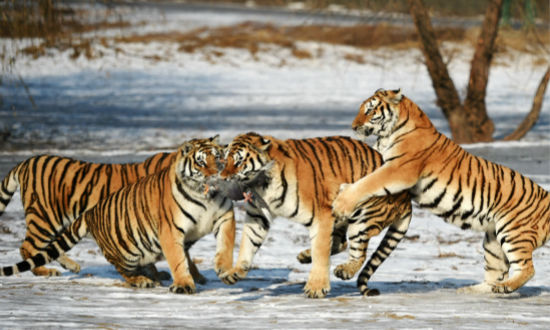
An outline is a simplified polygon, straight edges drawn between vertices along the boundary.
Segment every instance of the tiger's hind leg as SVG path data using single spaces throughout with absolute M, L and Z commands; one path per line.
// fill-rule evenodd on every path
M 27 259 L 39 253 L 39 250 L 33 247 L 33 245 L 28 242 L 33 240 L 27 237 L 23 243 L 20 248 L 20 254 L 23 259 Z M 48 277 L 53 276 L 61 276 L 61 272 L 59 270 L 52 268 L 47 268 L 43 266 L 33 268 L 32 273 L 36 276 L 44 276 Z
M 56 237 L 63 228 L 52 228 L 51 225 L 44 225 L 47 223 L 56 224 L 56 220 L 50 220 L 46 221 L 42 218 L 48 217 L 43 215 L 39 215 L 36 209 L 38 204 L 36 194 L 32 194 L 30 205 L 25 206 L 26 219 L 27 229 L 24 241 L 20 248 L 20 253 L 23 259 L 29 258 L 37 254 L 48 246 Z M 80 272 L 80 265 L 76 262 L 64 254 L 61 254 L 56 261 L 64 268 L 74 273 Z M 32 273 L 37 276 L 60 276 L 61 272 L 53 268 L 48 268 L 41 266 L 32 270 Z
M 491 225 L 486 232 L 483 243 L 485 264 L 485 275 L 484 282 L 474 285 L 460 288 L 456 291 L 459 293 L 491 293 L 493 285 L 507 279 L 509 271 L 510 265 L 501 245 L 497 239 L 494 225 Z
M 365 260 L 370 236 L 367 234 L 371 233 L 365 226 L 366 218 L 361 219 L 348 219 L 347 234 L 349 238 L 349 253 L 348 260 L 346 263 L 338 265 L 334 270 L 334 275 L 343 280 L 347 280 L 353 277 L 361 268 Z M 373 233 L 373 236 L 379 233 Z
M 393 209 L 392 212 L 399 212 L 396 214 L 388 217 L 388 219 L 395 219 L 395 216 L 398 216 L 397 220 L 393 221 L 389 227 L 384 237 L 375 251 L 359 275 L 357 281 L 357 285 L 362 295 L 367 296 L 378 295 L 379 291 L 376 289 L 370 289 L 368 286 L 368 282 L 377 269 L 389 256 L 404 237 L 409 227 L 412 216 L 412 206 L 407 194 L 402 194 L 399 198 L 407 198 L 407 200 L 401 199 L 397 208 Z
M 499 282 L 492 286 L 492 292 L 497 293 L 510 293 L 515 291 L 525 284 L 529 280 L 534 276 L 535 272 L 532 260 L 532 251 L 521 254 L 521 256 L 513 254 L 509 255 L 509 258 L 513 258 L 517 256 L 519 258 L 513 260 L 511 264 L 513 271 L 513 275 L 509 279 Z
M 347 223 L 343 222 L 342 224 L 335 225 L 335 226 L 332 238 L 333 239 L 331 251 L 331 255 L 335 255 L 347 249 L 348 244 L 346 240 Z M 311 263 L 311 249 L 307 249 L 300 252 L 297 257 L 298 261 L 303 264 L 307 264 Z
M 492 286 L 492 292 L 497 293 L 510 293 L 515 291 L 525 284 L 530 279 L 534 276 L 535 272 L 532 260 L 532 256 L 534 248 L 538 247 L 537 243 L 538 237 L 532 235 L 530 228 L 523 232 L 514 232 L 511 238 L 508 232 L 500 233 L 497 236 L 498 241 L 503 243 L 502 248 L 508 260 L 513 272 L 510 278 L 498 282 Z

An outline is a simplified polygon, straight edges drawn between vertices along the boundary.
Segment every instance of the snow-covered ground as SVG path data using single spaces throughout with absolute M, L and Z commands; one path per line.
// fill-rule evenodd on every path
M 247 50 L 223 49 L 221 57 L 213 57 L 209 49 L 190 54 L 177 51 L 178 45 L 166 43 L 121 44 L 118 52 L 96 45 L 95 49 L 105 54 L 99 58 L 70 60 L 70 52 L 52 51 L 50 57 L 16 59 L 12 77 L 3 79 L 1 87 L 0 128 L 13 132 L 1 152 L 0 172 L 2 176 L 18 161 L 37 153 L 49 152 L 91 160 L 109 162 L 143 159 L 154 151 L 173 148 L 188 138 L 220 134 L 223 142 L 229 142 L 234 135 L 252 130 L 284 139 L 338 134 L 351 135 L 350 125 L 361 102 L 379 88 L 399 88 L 423 108 L 442 132 L 449 133 L 446 123 L 436 104 L 432 87 L 418 50 L 367 50 L 313 43 L 299 43 L 299 47 L 317 55 L 312 59 L 303 60 L 292 57 L 289 50 L 267 46 L 254 57 Z M 332 291 L 326 300 L 309 300 L 301 294 L 310 266 L 299 264 L 295 256 L 310 243 L 305 228 L 278 217 L 265 244 L 260 250 L 248 278 L 232 287 L 220 283 L 211 267 L 215 242 L 210 235 L 197 243 L 190 252 L 209 281 L 192 296 L 179 296 L 168 292 L 169 281 L 154 289 L 131 289 L 123 287 L 121 277 L 105 260 L 92 240 L 84 241 L 68 253 L 84 266 L 79 275 L 66 272 L 60 278 L 37 278 L 28 273 L 0 280 L 0 327 L 73 327 L 137 328 L 170 327 L 209 328 L 365 328 L 369 327 L 414 328 L 510 328 L 520 326 L 547 328 L 549 323 L 550 289 L 550 245 L 536 250 L 534 261 L 537 274 L 525 287 L 508 297 L 457 295 L 456 288 L 483 280 L 482 234 L 456 228 L 417 208 L 407 238 L 372 278 L 370 286 L 381 290 L 380 297 L 360 297 L 354 282 L 331 278 Z M 495 120 L 497 138 L 511 132 L 526 114 L 545 67 L 535 65 L 532 54 L 499 53 L 491 70 L 487 99 L 489 114 Z M 468 145 L 470 151 L 515 168 L 550 190 L 550 98 L 546 96 L 541 116 L 535 127 L 521 142 Z M 285 22 L 285 15 L 198 10 L 190 12 L 174 10 L 164 15 L 153 10 L 134 8 L 126 14 L 137 22 L 147 19 L 152 22 L 133 29 L 109 31 L 114 35 L 138 31 L 188 30 L 205 24 L 222 25 L 247 20 Z M 18 249 L 24 237 L 24 213 L 17 193 L 0 221 L 0 264 L 7 265 L 20 260 Z M 451 75 L 462 93 L 467 83 L 471 51 L 462 45 L 446 44 L 446 49 L 459 48 L 450 64 Z M 38 107 L 33 109 L 23 87 L 11 78 L 21 75 Z M 343 59 L 348 54 L 362 55 L 366 63 L 361 64 Z M 292 15 L 287 24 L 308 24 L 308 18 Z M 332 267 L 345 261 L 346 253 L 332 257 Z M 237 220 L 240 226 L 244 214 L 238 204 Z M 378 237 L 372 241 L 369 252 L 378 245 Z M 166 262 L 157 265 L 167 271 Z

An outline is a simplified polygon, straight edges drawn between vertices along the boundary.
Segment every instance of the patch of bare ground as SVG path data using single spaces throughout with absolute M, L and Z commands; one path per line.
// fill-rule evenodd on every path
M 194 53 L 208 48 L 207 53 L 216 58 L 224 55 L 223 49 L 228 48 L 244 49 L 249 51 L 253 58 L 257 58 L 257 53 L 269 46 L 275 46 L 291 50 L 290 54 L 298 59 L 309 59 L 321 56 L 322 52 L 313 53 L 300 47 L 299 42 L 312 42 L 353 47 L 359 49 L 377 49 L 382 47 L 395 50 L 403 50 L 419 47 L 417 32 L 412 28 L 382 24 L 374 26 L 370 25 L 340 26 L 323 25 L 279 26 L 263 23 L 245 22 L 240 24 L 211 28 L 204 27 L 183 33 L 175 31 L 162 33 L 156 33 L 118 37 L 111 40 L 103 40 L 103 44 L 166 42 L 176 43 L 180 52 Z M 496 45 L 498 54 L 504 54 L 510 51 L 528 52 L 535 55 L 535 65 L 547 64 L 550 41 L 550 31 L 536 30 L 519 30 L 503 29 L 499 35 Z M 436 28 L 436 34 L 439 42 L 451 42 L 473 46 L 477 39 L 480 30 L 476 28 L 465 29 L 461 28 Z M 365 63 L 363 56 L 359 54 L 350 52 L 343 55 L 346 60 L 361 64 Z M 447 60 L 451 61 L 455 54 L 445 53 Z
M 252 22 L 246 22 L 234 25 L 212 28 L 201 28 L 185 33 L 177 32 L 155 33 L 141 35 L 127 36 L 116 38 L 114 42 L 125 43 L 174 42 L 180 44 L 179 51 L 194 52 L 207 46 L 221 48 L 236 48 L 247 49 L 252 54 L 256 54 L 265 45 L 275 45 L 293 50 L 293 55 L 299 58 L 311 58 L 314 54 L 308 54 L 304 51 L 298 49 L 296 42 L 315 42 L 364 48 L 376 48 L 390 46 L 400 48 L 406 48 L 417 45 L 417 38 L 415 29 L 392 26 L 384 24 L 375 26 L 369 25 L 343 26 L 317 25 L 289 26 L 281 26 Z M 459 41 L 464 39 L 465 33 L 464 29 L 450 28 L 443 28 L 435 30 L 439 39 L 443 41 Z M 360 61 L 360 59 L 349 57 L 353 60 Z

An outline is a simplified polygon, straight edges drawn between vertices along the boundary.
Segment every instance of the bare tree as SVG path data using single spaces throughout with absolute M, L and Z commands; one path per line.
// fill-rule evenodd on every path
M 490 66 L 494 51 L 495 42 L 498 32 L 498 27 L 503 0 L 491 0 L 487 8 L 481 31 L 476 43 L 474 55 L 471 62 L 470 74 L 466 97 L 462 103 L 441 55 L 430 19 L 427 11 L 421 0 L 408 0 L 409 10 L 419 35 L 426 64 L 437 98 L 437 104 L 442 110 L 449 123 L 453 139 L 459 143 L 467 143 L 493 141 L 494 124 L 487 114 L 485 99 Z M 526 118 L 514 133 L 505 138 L 508 140 L 522 138 L 537 121 L 542 105 L 542 101 L 546 87 L 548 83 L 549 72 L 548 69 L 538 88 L 532 108 Z

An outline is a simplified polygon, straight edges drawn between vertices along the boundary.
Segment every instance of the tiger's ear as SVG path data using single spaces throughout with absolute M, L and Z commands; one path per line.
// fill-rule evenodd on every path
M 263 151 L 265 152 L 266 151 L 270 148 L 271 144 L 271 140 L 267 139 L 262 137 L 260 140 L 261 144 L 259 148 Z
M 392 90 L 390 94 L 388 96 L 388 101 L 393 104 L 396 105 L 400 103 L 403 97 L 402 92 L 401 94 L 401 89 L 396 89 L 398 90 Z
M 190 152 L 193 148 L 193 144 L 189 142 L 185 142 L 180 146 L 179 150 L 180 148 L 181 153 L 185 155 L 186 154 Z
M 219 134 L 216 134 L 216 135 L 210 138 L 209 141 L 214 143 L 218 145 L 219 145 L 220 141 L 220 137 Z

